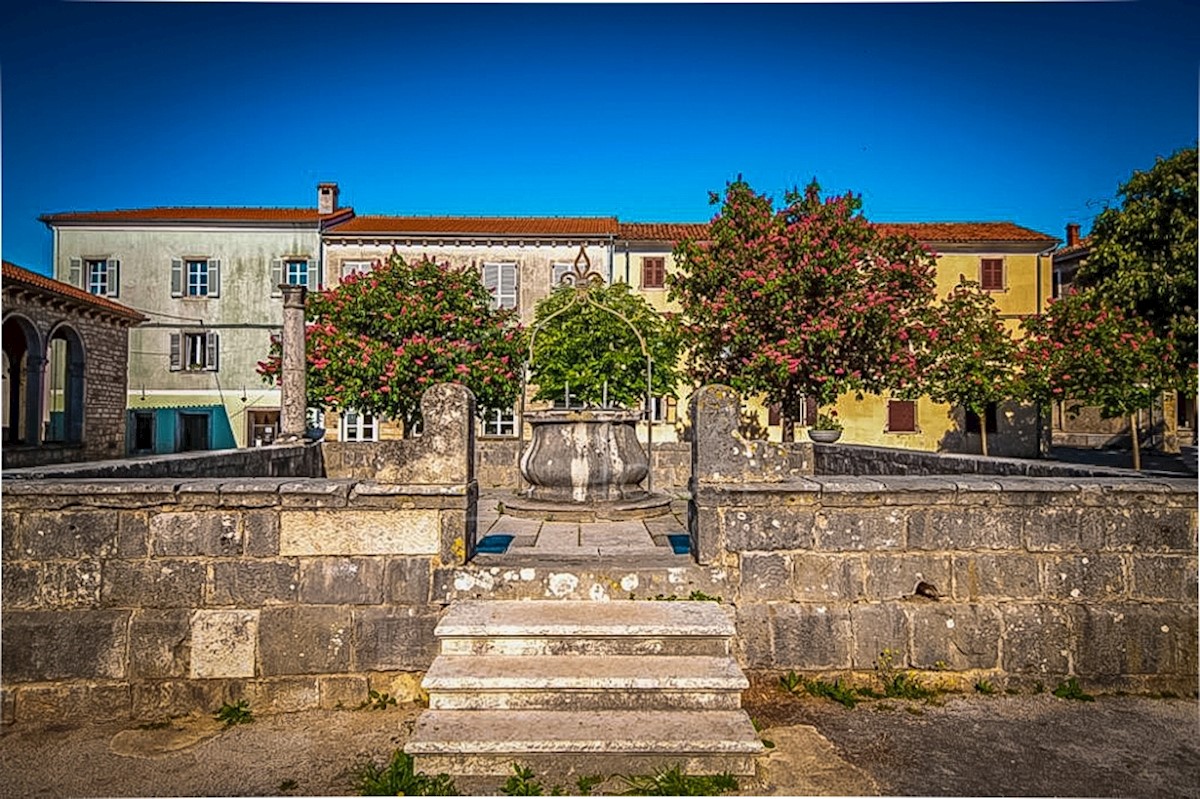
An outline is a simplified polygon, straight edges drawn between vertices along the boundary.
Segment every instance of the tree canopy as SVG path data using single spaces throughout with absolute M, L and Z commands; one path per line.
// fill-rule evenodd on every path
M 973 282 L 964 281 L 955 287 L 935 310 L 934 323 L 924 329 L 925 346 L 921 348 L 925 361 L 922 365 L 921 386 L 933 401 L 961 406 L 983 418 L 990 403 L 1012 399 L 1018 395 L 1016 365 L 1017 346 L 1012 334 L 1005 325 L 991 296 Z M 988 455 L 986 422 L 980 422 L 982 453 Z
M 1181 374 L 1197 361 L 1197 238 L 1198 188 L 1197 149 L 1195 145 L 1158 160 L 1148 171 L 1137 171 L 1119 188 L 1120 204 L 1102 211 L 1091 228 L 1091 252 L 1076 278 L 1081 287 L 1093 287 L 1104 301 L 1147 320 L 1159 337 L 1172 336 L 1177 343 L 1176 366 Z
M 711 202 L 721 208 L 710 224 L 709 241 L 681 241 L 675 252 L 678 271 L 668 279 L 671 298 L 680 302 L 688 344 L 688 373 L 699 382 L 725 382 L 742 392 L 764 394 L 770 402 L 780 402 L 785 419 L 785 438 L 791 437 L 790 421 L 802 418 L 806 395 L 825 405 L 846 392 L 873 392 L 910 387 L 918 375 L 917 357 L 910 343 L 911 332 L 928 312 L 934 297 L 934 255 L 910 236 L 883 233 L 861 215 L 861 199 L 852 193 L 823 199 L 815 179 L 802 191 L 787 192 L 784 205 L 776 210 L 772 198 L 757 193 L 740 178 L 727 185 L 724 196 L 711 195 Z
M 674 396 L 678 379 L 676 366 L 681 342 L 674 325 L 622 282 L 607 285 L 589 284 L 586 289 L 569 286 L 560 287 L 537 305 L 535 313 L 535 327 L 534 350 L 530 364 L 531 380 L 539 387 L 535 399 L 555 400 L 562 398 L 568 389 L 574 399 L 588 405 L 600 405 L 606 397 L 609 403 L 640 408 L 646 395 L 646 359 L 635 328 L 641 333 L 653 361 L 653 396 Z
M 496 310 L 489 307 L 489 295 L 475 269 L 455 270 L 424 260 L 411 265 L 396 253 L 369 273 L 350 275 L 337 287 L 308 296 L 306 341 L 308 402 L 311 406 L 355 411 L 403 421 L 407 431 L 420 416 L 420 397 L 433 383 L 458 382 L 474 392 L 479 409 L 511 408 L 519 393 L 524 357 L 524 336 L 512 310 Z M 281 365 L 277 343 L 268 359 L 259 363 L 259 371 L 268 382 L 276 379 Z

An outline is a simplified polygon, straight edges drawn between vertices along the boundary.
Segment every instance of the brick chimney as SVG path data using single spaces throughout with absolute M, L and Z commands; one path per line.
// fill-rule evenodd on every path
M 1066 226 L 1066 247 L 1072 247 L 1078 244 L 1080 239 L 1080 225 L 1076 223 L 1071 223 Z
M 323 215 L 330 214 L 338 210 L 338 197 L 339 191 L 337 183 L 318 183 L 318 212 Z

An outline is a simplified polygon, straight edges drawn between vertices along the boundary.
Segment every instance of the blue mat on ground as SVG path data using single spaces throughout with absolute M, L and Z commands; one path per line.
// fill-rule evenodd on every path
M 503 554 L 508 548 L 514 538 L 514 535 L 498 534 L 489 535 L 478 541 L 476 549 L 478 553 L 489 554 Z

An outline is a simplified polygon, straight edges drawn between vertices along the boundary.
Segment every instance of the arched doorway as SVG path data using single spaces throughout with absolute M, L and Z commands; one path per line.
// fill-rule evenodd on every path
M 40 336 L 32 323 L 23 317 L 13 314 L 4 319 L 2 330 L 3 351 L 6 370 L 4 385 L 7 410 L 3 439 L 6 444 L 36 445 L 40 443 L 40 427 L 42 419 L 42 375 L 44 362 Z
M 85 357 L 82 339 L 73 328 L 65 324 L 59 324 L 52 332 L 48 342 L 46 357 L 46 401 L 43 405 L 43 417 L 44 441 L 58 443 L 77 444 L 83 441 L 83 424 Z

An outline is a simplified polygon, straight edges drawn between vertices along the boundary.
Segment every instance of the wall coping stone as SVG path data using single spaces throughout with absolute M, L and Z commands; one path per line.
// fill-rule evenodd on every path
M 1197 494 L 1197 480 L 1193 478 L 1160 478 L 1137 480 L 1114 478 L 1047 477 L 1043 478 L 1017 477 L 999 477 L 992 479 L 974 479 L 949 475 L 935 477 L 915 476 L 827 477 L 813 476 L 777 482 L 759 482 L 725 483 L 717 481 L 701 481 L 697 487 L 697 498 L 749 495 L 874 493 L 904 491 L 971 493 L 1079 493 L 1085 491 L 1097 491 L 1105 494 L 1124 493 L 1142 493 L 1192 495 Z

